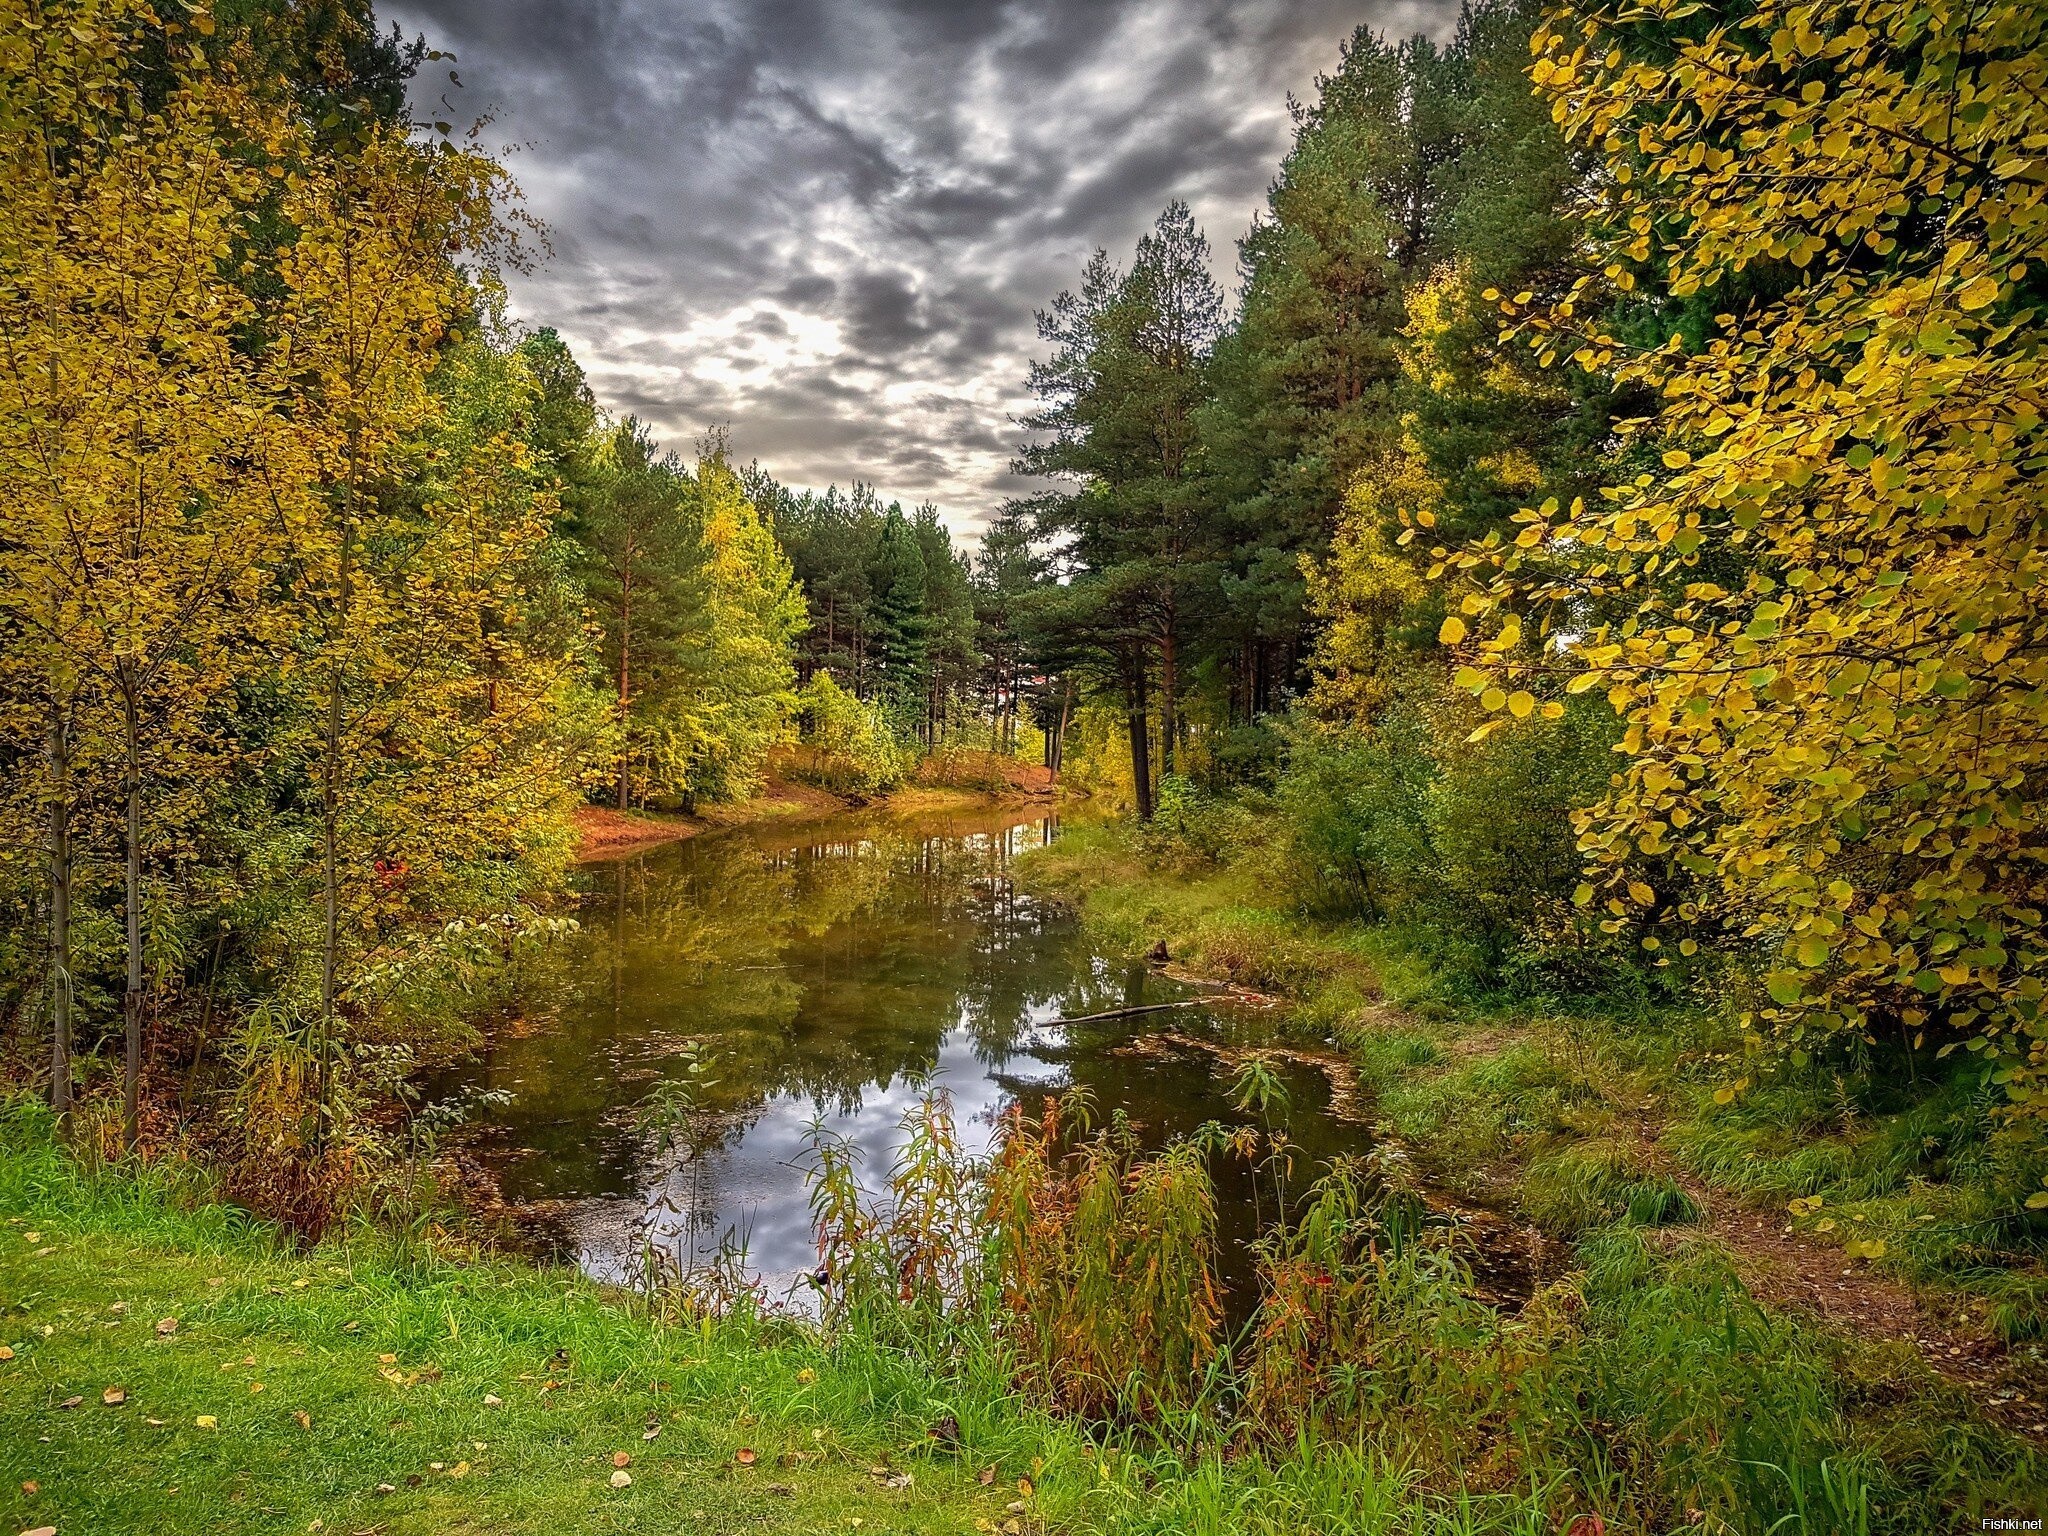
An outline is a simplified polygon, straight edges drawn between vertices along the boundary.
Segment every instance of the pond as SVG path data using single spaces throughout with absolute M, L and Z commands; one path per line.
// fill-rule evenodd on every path
M 524 1013 L 437 1092 L 498 1091 L 460 1134 L 539 1242 L 603 1279 L 631 1279 L 649 1242 L 693 1269 L 734 1253 L 770 1300 L 802 1302 L 816 1258 L 808 1206 L 806 1129 L 817 1123 L 857 1145 L 867 1186 L 884 1185 L 904 1114 L 927 1076 L 951 1092 L 963 1143 L 976 1154 L 987 1148 L 1007 1108 L 1079 1085 L 1092 1093 L 1099 1120 L 1120 1109 L 1151 1146 L 1212 1121 L 1246 1123 L 1228 1095 L 1235 1048 L 1271 1040 L 1274 1018 L 1254 1002 L 1174 981 L 1146 965 L 1101 952 L 1069 911 L 1021 892 L 1010 876 L 1014 858 L 1058 835 L 1058 817 L 1042 808 L 903 818 L 872 814 L 711 834 L 582 869 L 581 928 L 537 965 L 523 986 Z M 1304 1052 L 1280 1064 L 1289 1103 L 1273 1115 L 1296 1145 L 1297 1181 L 1336 1154 L 1364 1148 L 1362 1128 L 1332 1111 L 1332 1073 Z M 1234 1292 L 1250 1272 L 1244 1248 L 1261 1219 L 1251 1171 L 1237 1158 L 1216 1158 L 1222 1281 Z M 667 1084 L 689 1083 L 687 1135 L 660 1135 L 643 1111 Z M 1182 1006 L 1116 1018 L 1090 1016 L 1166 1003 Z

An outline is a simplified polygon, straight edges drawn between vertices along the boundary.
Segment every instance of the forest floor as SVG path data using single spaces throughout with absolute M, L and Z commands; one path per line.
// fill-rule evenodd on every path
M 1530 1227 L 1554 1254 L 1619 1217 L 1648 1191 L 1673 1211 L 1660 1241 L 1711 1239 L 1757 1303 L 1805 1318 L 1840 1337 L 1910 1357 L 1985 1422 L 2038 1447 L 2048 1445 L 2048 1276 L 2037 1253 L 1986 1251 L 1977 1192 L 1943 1193 L 1906 1174 L 1888 1182 L 1873 1171 L 1923 1124 L 1844 1115 L 1830 1126 L 1772 1123 L 1763 1105 L 1729 1111 L 1714 1100 L 1715 1064 L 1730 1060 L 1705 1016 L 1678 1008 L 1651 1022 L 1445 996 L 1425 965 L 1387 936 L 1350 924 L 1320 924 L 1285 911 L 1256 879 L 1218 867 L 1166 867 L 1139 855 L 1123 828 L 1089 827 L 1022 861 L 1017 875 L 1028 886 L 1070 902 L 1099 937 L 1174 974 L 1256 989 L 1293 1002 L 1294 1046 L 1340 1049 L 1357 1074 L 1349 1086 L 1385 1139 L 1397 1140 L 1449 1195 Z

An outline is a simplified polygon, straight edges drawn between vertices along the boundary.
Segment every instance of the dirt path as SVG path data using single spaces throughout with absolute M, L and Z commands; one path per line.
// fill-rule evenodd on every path
M 1727 1192 L 1714 1189 L 1675 1161 L 1660 1144 L 1655 1125 L 1643 1124 L 1638 1129 L 1643 1163 L 1674 1180 L 1701 1212 L 1696 1228 L 1713 1236 L 1729 1249 L 1739 1276 L 1754 1298 L 1770 1308 L 1814 1314 L 1835 1330 L 1866 1340 L 1879 1339 L 1907 1343 L 1935 1373 L 1970 1392 L 1985 1416 L 2038 1444 L 2048 1444 L 2048 1405 L 2039 1386 L 1999 1341 L 1981 1333 L 1960 1331 L 1930 1312 L 1928 1305 L 1909 1288 L 1846 1256 L 1842 1249 L 1801 1236 L 1781 1212 L 1752 1205 Z

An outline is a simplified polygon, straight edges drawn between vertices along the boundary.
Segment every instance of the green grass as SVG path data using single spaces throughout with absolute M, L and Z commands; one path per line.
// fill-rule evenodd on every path
M 297 1252 L 186 1173 L 87 1171 L 49 1143 L 45 1115 L 18 1105 L 0 1118 L 0 1337 L 14 1352 L 0 1367 L 0 1523 L 8 1532 L 53 1526 L 61 1536 L 175 1536 L 242 1532 L 560 1533 L 1100 1533 L 1104 1536 L 1307 1536 L 1329 1532 L 1478 1536 L 1543 1529 L 1540 1505 L 1511 1494 L 1479 1497 L 1428 1487 L 1375 1452 L 1330 1447 L 1270 1463 L 1216 1437 L 1186 1450 L 1141 1430 L 1094 1436 L 1029 1406 L 992 1339 L 933 1339 L 905 1348 L 900 1326 L 846 1327 L 829 1337 L 812 1326 L 752 1318 L 663 1325 L 637 1302 L 568 1274 L 489 1257 L 401 1259 L 375 1234 Z M 629 1455 L 630 1487 L 611 1486 L 616 1453 Z M 930 1431 L 950 1417 L 959 1439 L 942 1444 Z
M 52 1524 L 64 1536 L 194 1532 L 431 1532 L 962 1532 L 1002 1525 L 1019 1476 L 1039 1475 L 1028 1528 L 1065 1517 L 1098 1480 L 1079 1436 L 1018 1410 L 999 1387 L 963 1392 L 906 1356 L 768 1323 L 663 1328 L 577 1279 L 496 1260 L 395 1266 L 377 1242 L 327 1246 L 300 1257 L 222 1205 L 183 1202 L 169 1179 L 86 1178 L 56 1151 L 15 1146 L 0 1157 L 0 1336 L 16 1353 L 0 1370 L 0 1516 L 9 1531 Z M 938 1446 L 927 1431 L 947 1414 L 961 1427 L 958 1448 Z M 616 1452 L 631 1456 L 629 1488 L 611 1487 Z M 975 1473 L 990 1465 L 1000 1476 L 985 1489 Z M 119 1407 L 101 1401 L 112 1386 L 127 1393 Z M 893 1489 L 875 1468 L 911 1478 Z
M 2020 1443 L 1984 1422 L 1967 1393 L 1935 1377 L 1904 1342 L 1851 1338 L 1756 1305 L 1720 1242 L 1689 1230 L 1698 1213 L 1670 1169 L 1674 1163 L 1733 1196 L 1782 1211 L 1795 1196 L 1819 1202 L 1796 1219 L 1819 1241 L 1886 1240 L 1875 1268 L 1915 1285 L 1939 1310 L 2012 1343 L 2015 1379 L 2048 1360 L 2039 1343 L 2048 1314 L 2048 1221 L 2023 1207 L 2038 1174 L 2025 1147 L 2007 1139 L 1974 1076 L 1905 1078 L 1882 1063 L 1863 1073 L 1746 1058 L 1734 1031 L 1702 1003 L 1481 993 L 1431 967 L 1427 937 L 1305 919 L 1283 906 L 1284 881 L 1252 877 L 1255 861 L 1174 859 L 1169 841 L 1105 825 L 1021 861 L 1024 882 L 1073 902 L 1096 937 L 1140 955 L 1162 940 L 1180 962 L 1266 983 L 1297 1000 L 1296 1021 L 1340 1040 L 1357 1063 L 1377 1121 L 1441 1187 L 1518 1213 L 1576 1247 L 1575 1271 L 1528 1316 L 1518 1415 L 1544 1426 L 1516 1452 L 1531 1476 L 1566 1476 L 1613 1521 L 1626 1509 L 1648 1529 L 1683 1528 L 1688 1509 L 1739 1530 L 1927 1531 L 1974 1527 L 1977 1513 L 2039 1514 L 2041 1465 Z M 1544 1337 L 1540 1319 L 1562 1300 L 1573 1326 Z

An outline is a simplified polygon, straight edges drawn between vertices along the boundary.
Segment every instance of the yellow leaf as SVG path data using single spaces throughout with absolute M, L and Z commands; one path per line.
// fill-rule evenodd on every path
M 1506 702 L 1509 711 L 1516 719 L 1526 718 L 1532 713 L 1536 702 L 1532 694 L 1523 690 L 1519 690 L 1509 696 Z
M 1964 287 L 1957 295 L 1957 302 L 1964 310 L 1975 311 L 1988 307 L 1997 300 L 2001 286 L 1996 278 L 1989 274 L 1983 274 Z
M 1453 615 L 1445 618 L 1440 627 L 1438 638 L 1441 643 L 1448 646 L 1458 645 L 1466 638 L 1467 629 L 1462 619 Z
M 1642 906 L 1652 906 L 1656 900 L 1656 894 L 1653 888 L 1640 881 L 1630 881 L 1627 891 L 1633 901 Z
M 195 1426 L 206 1430 L 214 1430 L 218 1428 L 218 1418 L 213 1415 L 200 1415 L 195 1418 Z

